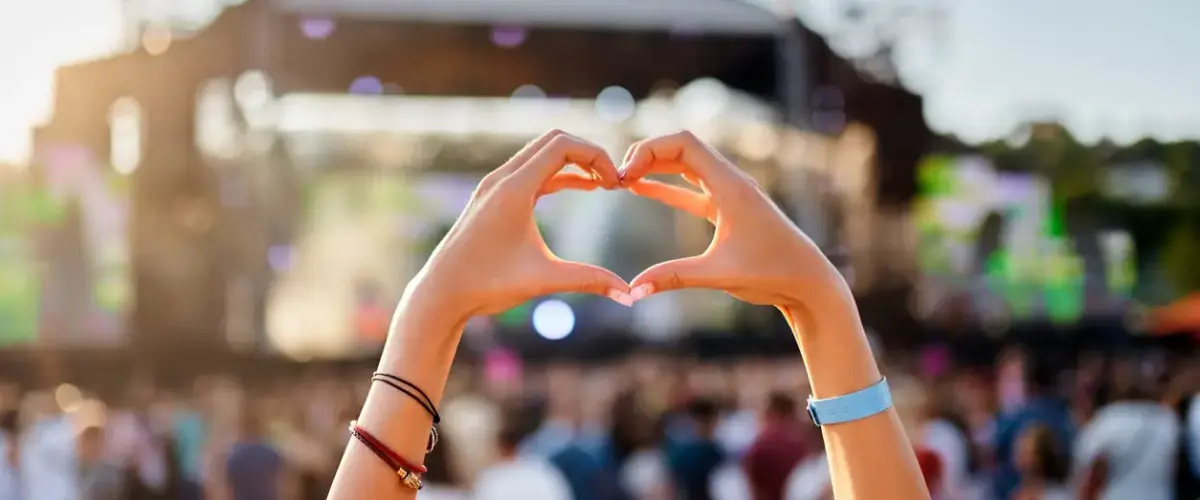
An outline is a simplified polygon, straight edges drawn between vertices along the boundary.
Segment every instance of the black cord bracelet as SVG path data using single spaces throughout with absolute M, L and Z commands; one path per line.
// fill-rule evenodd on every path
M 433 418 L 434 425 L 430 427 L 430 433 L 427 443 L 426 453 L 432 452 L 439 440 L 440 436 L 436 426 L 440 421 L 440 416 L 425 393 L 411 384 L 401 379 L 401 381 L 416 390 L 423 398 L 414 393 L 405 387 L 397 384 L 382 374 L 377 374 L 372 377 L 372 381 L 380 382 L 393 388 L 405 394 L 415 401 L 427 411 Z
M 435 425 L 440 423 L 441 420 L 440 415 L 431 399 L 424 391 L 414 384 L 400 377 L 382 372 L 375 372 L 372 377 L 372 381 L 376 381 L 384 383 L 397 390 L 402 392 L 419 403 L 431 416 Z M 416 391 L 415 395 L 412 391 Z

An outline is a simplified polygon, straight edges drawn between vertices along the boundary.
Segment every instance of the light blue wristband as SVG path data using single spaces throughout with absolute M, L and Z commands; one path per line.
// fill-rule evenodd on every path
M 810 396 L 807 403 L 807 410 L 814 424 L 820 426 L 849 422 L 862 419 L 884 412 L 894 405 L 886 377 L 879 382 L 869 387 L 853 393 L 826 399 L 816 399 Z

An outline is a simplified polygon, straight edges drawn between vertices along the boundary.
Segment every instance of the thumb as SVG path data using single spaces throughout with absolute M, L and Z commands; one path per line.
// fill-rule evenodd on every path
M 712 265 L 705 256 L 701 255 L 664 262 L 653 266 L 644 271 L 631 282 L 631 294 L 636 301 L 650 294 L 686 288 L 706 288 L 719 289 L 719 278 Z
M 629 298 L 629 285 L 621 278 L 614 273 L 602 267 L 588 264 L 566 261 L 556 261 L 551 267 L 548 274 L 545 293 L 587 293 L 605 296 L 624 305 L 628 306 L 633 303 Z

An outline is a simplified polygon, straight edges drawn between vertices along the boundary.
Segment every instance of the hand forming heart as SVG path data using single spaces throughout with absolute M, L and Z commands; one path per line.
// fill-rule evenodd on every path
M 651 267 L 632 281 L 634 289 L 654 293 L 682 288 L 704 288 L 721 290 L 749 303 L 782 306 L 799 305 L 818 306 L 826 299 L 843 299 L 850 293 L 841 275 L 815 244 L 788 219 L 750 177 L 690 133 L 684 131 L 635 143 L 627 153 L 622 172 L 622 184 L 634 193 L 708 219 L 716 226 L 714 238 L 708 248 L 700 255 L 662 263 Z M 651 174 L 679 174 L 704 193 L 645 179 Z
M 500 312 L 538 296 L 561 292 L 599 293 L 627 306 L 648 295 L 682 288 L 720 289 L 751 303 L 781 306 L 812 302 L 816 291 L 845 290 L 844 281 L 818 248 L 793 225 L 750 178 L 687 131 L 639 142 L 630 148 L 620 173 L 600 147 L 559 131 L 551 131 L 534 141 L 482 180 L 467 208 L 410 285 L 406 297 L 438 297 L 439 307 L 466 317 Z M 717 226 L 713 241 L 703 254 L 654 265 L 635 279 L 632 287 L 604 268 L 560 259 L 549 250 L 533 222 L 533 210 L 539 196 L 565 189 L 620 188 L 706 218 Z M 702 193 L 643 178 L 655 174 L 679 174 L 702 189 Z M 560 172 L 568 163 L 580 166 L 587 174 Z M 420 288 L 434 293 L 413 293 Z

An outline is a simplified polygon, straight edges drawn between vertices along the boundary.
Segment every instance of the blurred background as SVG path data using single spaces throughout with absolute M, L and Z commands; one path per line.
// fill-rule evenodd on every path
M 1158 432 L 1159 451 L 1125 461 L 1190 500 L 1200 466 L 1200 405 L 1195 398 L 1200 309 L 1200 75 L 1199 5 L 1194 2 L 911 0 L 45 0 L 0 7 L 0 410 L 3 416 L 0 499 L 260 498 L 232 493 L 278 474 L 284 489 L 262 498 L 323 498 L 401 292 L 463 208 L 480 178 L 544 130 L 557 127 L 598 143 L 618 158 L 634 140 L 689 128 L 757 178 L 783 209 L 845 271 L 884 370 L 908 402 L 901 410 L 938 498 L 1061 498 L 1055 494 L 1116 487 L 1097 464 Z M 462 497 L 500 480 L 566 483 L 571 492 L 531 498 L 793 499 L 829 496 L 819 435 L 802 420 L 808 382 L 793 337 L 778 313 L 711 292 L 685 291 L 653 297 L 629 309 L 589 296 L 546 297 L 468 325 L 444 403 L 447 420 L 423 498 Z M 628 279 L 656 262 L 702 252 L 712 235 L 709 224 L 622 192 L 567 193 L 540 201 L 536 218 L 551 249 L 564 258 L 603 265 Z M 248 477 L 237 474 L 248 442 L 278 457 Z M 1143 411 L 1114 425 L 1099 415 L 1121 404 Z M 557 466 L 544 474 L 499 474 L 539 461 Z M 786 453 L 761 444 L 795 441 Z M 593 489 L 598 476 L 619 488 Z

